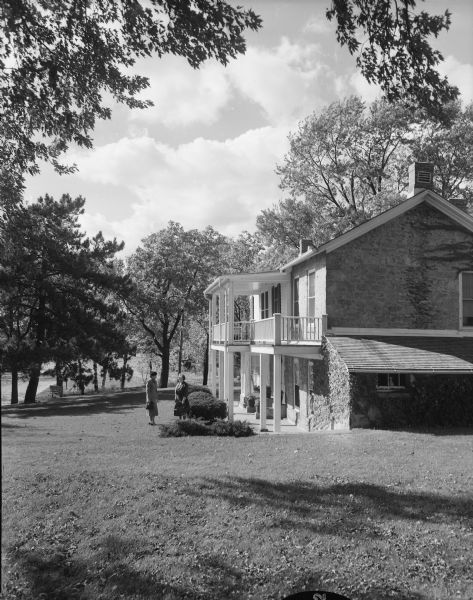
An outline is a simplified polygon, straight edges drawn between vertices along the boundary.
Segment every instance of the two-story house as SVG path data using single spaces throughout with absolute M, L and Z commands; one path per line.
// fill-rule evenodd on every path
M 213 392 L 228 401 L 230 419 L 233 415 L 235 363 L 240 370 L 241 400 L 253 392 L 255 384 L 259 386 L 261 427 L 266 428 L 268 415 L 274 419 L 274 432 L 280 431 L 281 415 L 307 430 L 435 424 L 457 425 L 473 423 L 473 219 L 461 206 L 440 197 L 432 188 L 433 164 L 417 163 L 410 169 L 410 195 L 404 202 L 318 247 L 303 246 L 299 256 L 276 271 L 221 276 L 208 287 L 210 338 L 210 381 Z M 234 303 L 238 296 L 250 297 L 251 312 L 249 320 L 234 322 Z M 267 411 L 267 402 L 273 405 L 271 412 Z

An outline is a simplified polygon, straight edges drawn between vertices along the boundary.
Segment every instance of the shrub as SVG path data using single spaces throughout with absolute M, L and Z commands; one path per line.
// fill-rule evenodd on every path
M 248 422 L 244 421 L 235 421 L 231 423 L 232 427 L 232 435 L 235 437 L 246 437 L 254 435 L 255 433 L 251 426 Z
M 197 392 L 204 392 L 210 395 L 211 395 L 211 393 L 210 389 L 206 386 L 201 385 L 197 384 L 192 384 L 188 383 L 188 394 L 194 393 Z
M 204 436 L 223 436 L 246 437 L 253 435 L 255 433 L 247 421 L 236 421 L 232 423 L 218 419 L 209 424 L 200 420 L 188 419 L 190 420 L 177 421 L 167 424 L 163 424 L 159 425 L 162 437 Z
M 190 419 L 186 420 L 175 421 L 168 424 L 159 424 L 161 437 L 172 437 L 195 436 L 201 436 L 210 435 L 208 426 L 204 422 L 197 420 Z
M 218 418 L 223 419 L 227 416 L 227 410 L 226 403 L 220 400 L 215 399 L 211 394 L 203 391 L 197 391 L 189 394 L 190 416 L 194 418 L 200 418 L 209 421 L 213 421 Z

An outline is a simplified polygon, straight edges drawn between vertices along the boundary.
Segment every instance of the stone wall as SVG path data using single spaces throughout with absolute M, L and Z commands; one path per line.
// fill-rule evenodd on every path
M 459 271 L 473 269 L 473 235 L 462 228 L 440 212 L 422 203 L 415 208 L 335 250 L 327 255 L 327 310 L 329 327 L 459 329 Z
M 403 391 L 376 391 L 377 378 L 376 374 L 351 374 L 352 411 L 350 427 L 397 428 L 428 427 L 473 427 L 473 375 L 414 375 L 412 383 Z

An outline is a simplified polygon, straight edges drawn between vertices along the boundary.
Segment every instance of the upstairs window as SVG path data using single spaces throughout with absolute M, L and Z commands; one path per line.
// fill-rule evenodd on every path
M 473 271 L 471 272 L 462 272 L 460 275 L 461 310 L 461 322 L 463 327 L 473 327 Z
M 279 313 L 281 313 L 281 286 L 279 283 L 277 286 L 273 286 L 271 290 L 272 308 L 272 314 Z
M 260 294 L 260 311 L 261 319 L 264 319 L 269 318 L 269 293 L 270 292 L 266 291 Z
M 295 316 L 299 316 L 299 278 L 295 278 L 293 282 L 293 315 Z
M 315 271 L 308 272 L 308 301 L 307 314 L 310 318 L 315 316 Z

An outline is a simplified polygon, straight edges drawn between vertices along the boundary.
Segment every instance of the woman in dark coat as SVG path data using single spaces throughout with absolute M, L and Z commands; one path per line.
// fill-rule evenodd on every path
M 156 425 L 155 421 L 155 417 L 158 416 L 158 395 L 157 376 L 157 372 L 154 371 L 150 373 L 150 378 L 147 383 L 146 390 L 146 408 L 148 412 L 150 421 L 149 424 L 152 425 Z
M 190 407 L 188 397 L 188 386 L 184 375 L 179 374 L 177 384 L 175 390 L 175 415 L 182 419 L 189 417 L 190 411 Z

